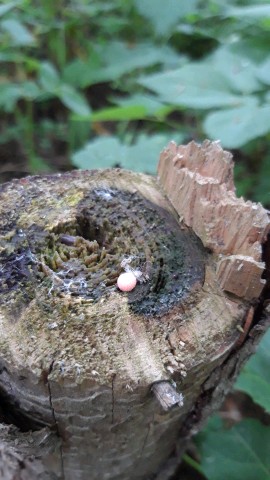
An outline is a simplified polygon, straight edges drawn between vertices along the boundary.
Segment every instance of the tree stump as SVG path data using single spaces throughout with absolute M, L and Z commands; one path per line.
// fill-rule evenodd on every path
M 108 480 L 169 479 L 180 460 L 188 439 L 219 405 L 230 388 L 242 364 L 249 356 L 269 322 L 267 299 L 269 292 L 267 271 L 269 218 L 262 206 L 236 198 L 233 184 L 231 155 L 217 144 L 206 141 L 200 146 L 194 143 L 178 147 L 173 142 L 161 155 L 157 178 L 116 169 L 111 170 L 77 171 L 61 175 L 29 177 L 2 185 L 0 192 L 0 293 L 1 338 L 0 343 L 1 438 L 0 473 L 5 480 L 22 479 Z M 133 272 L 137 280 L 137 286 L 130 292 L 119 291 L 115 282 L 123 271 Z

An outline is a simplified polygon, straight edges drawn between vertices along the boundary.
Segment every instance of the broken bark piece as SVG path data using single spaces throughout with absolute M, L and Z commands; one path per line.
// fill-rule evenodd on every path
M 239 297 L 243 297 L 250 300 L 259 298 L 266 281 L 261 278 L 265 268 L 265 264 L 262 262 L 256 262 L 252 257 L 248 257 L 241 255 L 233 255 L 231 256 L 224 257 L 217 263 L 217 274 L 221 287 L 227 292 L 229 292 Z
M 166 411 L 176 406 L 182 407 L 184 404 L 183 394 L 177 392 L 175 388 L 169 381 L 164 381 L 153 384 L 152 391 L 156 397 L 162 408 Z
M 53 473 L 59 471 L 61 459 L 57 453 L 58 452 L 60 439 L 47 428 L 34 432 L 22 432 L 17 428 L 11 425 L 0 425 L 0 478 L 4 480 L 56 480 L 58 476 Z M 41 461 L 43 457 L 49 459 L 49 465 Z
M 201 146 L 194 142 L 178 146 L 173 142 L 162 152 L 158 168 L 158 178 L 166 194 L 183 221 L 194 230 L 205 246 L 215 253 L 220 255 L 220 261 L 217 267 L 218 278 L 224 290 L 249 300 L 257 299 L 266 283 L 261 278 L 264 267 L 262 261 L 262 245 L 266 240 L 270 227 L 268 212 L 260 205 L 236 197 L 233 182 L 233 165 L 232 156 L 229 152 L 223 151 L 219 143 L 206 140 Z

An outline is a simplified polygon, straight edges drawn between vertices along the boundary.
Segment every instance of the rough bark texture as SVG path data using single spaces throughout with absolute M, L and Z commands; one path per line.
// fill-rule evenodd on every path
M 0 259 L 1 263 L 0 300 L 0 387 L 3 406 L 2 421 L 16 425 L 26 433 L 18 433 L 18 439 L 38 438 L 33 448 L 24 448 L 21 443 L 15 444 L 13 427 L 3 426 L 1 464 L 4 479 L 35 478 L 72 480 L 169 478 L 178 462 L 187 440 L 223 399 L 239 370 L 268 324 L 267 310 L 262 305 L 268 286 L 261 278 L 265 266 L 262 251 L 270 227 L 267 213 L 262 207 L 234 197 L 231 156 L 214 143 L 206 142 L 201 147 L 193 143 L 181 148 L 171 143 L 161 156 L 158 178 L 118 170 L 92 171 L 23 179 L 3 185 L 0 191 Z M 117 276 L 123 271 L 131 269 L 138 276 L 138 286 L 130 293 L 120 292 L 116 287 Z M 29 457 L 32 471 L 26 478 L 22 469 L 12 476 L 12 471 L 21 465 L 29 469 Z
M 160 181 L 168 197 L 178 213 L 184 221 L 186 225 L 190 226 L 203 242 L 204 246 L 208 248 L 214 253 L 219 254 L 219 260 L 217 266 L 217 277 L 223 289 L 237 296 L 249 300 L 257 299 L 262 291 L 266 281 L 261 279 L 265 266 L 261 260 L 262 254 L 262 245 L 266 240 L 269 229 L 269 219 L 267 211 L 260 205 L 236 197 L 233 182 L 233 168 L 232 155 L 228 152 L 224 152 L 217 142 L 206 141 L 201 147 L 192 142 L 186 146 L 178 146 L 172 142 L 161 155 L 158 171 Z
M 42 480 L 57 480 L 58 475 L 53 472 L 58 472 L 61 468 L 60 463 L 62 458 L 58 455 L 60 440 L 47 427 L 39 430 L 40 431 L 23 433 L 17 428 L 13 426 L 1 425 L 0 428 L 0 476 L 1 480 L 35 480 L 38 478 Z

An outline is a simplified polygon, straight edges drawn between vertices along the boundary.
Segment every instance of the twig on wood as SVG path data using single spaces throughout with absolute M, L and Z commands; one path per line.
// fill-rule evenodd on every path
M 167 411 L 173 407 L 177 405 L 181 407 L 183 406 L 183 395 L 177 392 L 174 386 L 168 381 L 161 381 L 163 382 L 154 383 L 151 389 L 155 396 L 158 401 L 164 410 Z

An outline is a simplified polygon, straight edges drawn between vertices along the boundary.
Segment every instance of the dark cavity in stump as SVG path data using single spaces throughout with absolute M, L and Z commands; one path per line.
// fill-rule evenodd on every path
M 134 312 L 145 315 L 163 315 L 187 297 L 192 289 L 202 286 L 204 279 L 204 264 L 202 244 L 196 236 L 184 226 L 180 228 L 177 219 L 170 213 L 147 200 L 139 194 L 115 189 L 92 189 L 78 205 L 76 219 L 60 223 L 49 232 L 37 227 L 33 224 L 29 229 L 16 231 L 10 239 L 10 248 L 0 254 L 0 293 L 7 297 L 11 296 L 13 290 L 22 289 L 25 303 L 31 299 L 38 281 L 40 288 L 45 288 L 49 295 L 69 295 L 81 297 L 89 301 L 95 302 L 117 290 L 116 283 L 118 277 L 125 268 L 141 273 L 136 288 L 128 294 L 129 307 Z M 2 298 L 2 302 L 9 298 Z

